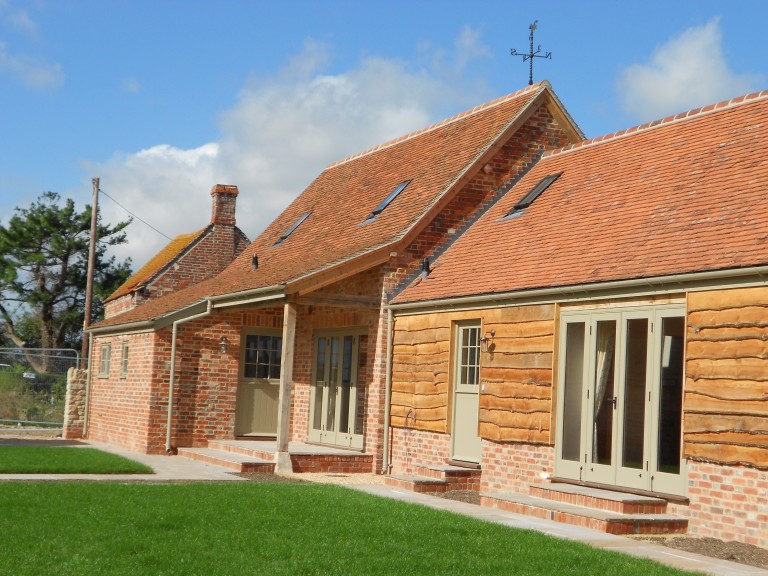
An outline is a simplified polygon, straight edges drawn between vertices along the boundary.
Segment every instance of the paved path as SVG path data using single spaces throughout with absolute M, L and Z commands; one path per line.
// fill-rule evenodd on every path
M 578 541 L 597 547 L 649 559 L 678 568 L 720 576 L 747 576 L 768 575 L 766 570 L 677 550 L 647 541 L 641 541 L 583 528 L 447 499 L 406 491 L 383 484 L 380 476 L 363 474 L 341 475 L 319 474 L 300 474 L 294 476 L 312 481 L 340 484 L 371 494 L 426 506 L 516 528 L 533 530 L 560 538 Z M 0 481 L 23 480 L 61 481 L 66 480 L 165 482 L 176 481 L 244 481 L 244 479 L 221 467 L 176 456 L 138 454 L 115 446 L 92 443 L 75 443 L 83 446 L 88 445 L 133 459 L 150 466 L 156 471 L 154 475 L 52 475 L 48 474 L 0 475 Z M 13 442 L 0 439 L 0 445 Z M 15 444 L 23 444 L 26 440 L 16 440 Z

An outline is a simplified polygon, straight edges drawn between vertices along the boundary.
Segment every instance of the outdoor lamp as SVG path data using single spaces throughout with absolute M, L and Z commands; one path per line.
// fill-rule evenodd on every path
M 492 343 L 492 341 L 495 335 L 495 329 L 491 329 L 490 332 L 485 334 L 480 338 L 481 348 L 483 352 L 489 352 L 489 347 Z
M 228 346 L 229 344 L 228 339 L 224 336 L 222 336 L 219 343 L 220 352 L 223 354 L 226 354 L 228 350 Z

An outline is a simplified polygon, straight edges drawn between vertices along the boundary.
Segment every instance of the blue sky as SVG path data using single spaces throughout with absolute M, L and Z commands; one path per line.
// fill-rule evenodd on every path
M 337 0 L 226 1 L 178 0 L 0 0 L 0 221 L 6 222 L 16 206 L 26 206 L 43 191 L 52 190 L 83 203 L 90 202 L 92 177 L 100 176 L 103 191 L 169 237 L 202 228 L 210 221 L 210 187 L 218 183 L 239 185 L 238 224 L 252 239 L 329 163 L 526 86 L 529 66 L 509 50 L 527 51 L 530 23 L 539 20 L 535 40 L 553 59 L 535 61 L 534 81 L 547 79 L 588 137 L 598 136 L 691 108 L 766 88 L 768 61 L 765 39 L 768 4 L 758 0 L 549 1 L 545 2 L 428 0 L 395 1 Z M 136 220 L 129 229 L 129 245 L 116 253 L 141 265 L 168 240 Z M 127 214 L 107 197 L 101 200 L 104 217 L 113 223 Z

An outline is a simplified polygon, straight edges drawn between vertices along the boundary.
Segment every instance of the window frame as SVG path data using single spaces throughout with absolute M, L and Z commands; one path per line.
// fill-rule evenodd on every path
M 102 343 L 100 347 L 99 369 L 98 376 L 101 377 L 108 377 L 110 372 L 111 364 L 111 341 L 106 343 Z
M 123 341 L 121 349 L 120 372 L 121 378 L 125 378 L 128 376 L 129 360 L 129 355 L 130 345 L 128 341 Z
M 266 381 L 279 382 L 282 370 L 282 331 L 278 329 L 251 328 L 244 330 L 241 336 L 241 343 L 240 366 L 238 371 L 240 380 L 247 381 Z M 272 340 L 276 338 L 280 340 L 277 349 L 279 353 L 279 361 L 277 364 L 267 363 L 268 377 L 261 377 L 257 375 L 259 366 L 258 357 L 259 348 L 258 341 L 259 337 L 266 337 L 270 339 L 270 345 L 268 349 L 262 349 L 268 352 L 273 352 Z M 249 337 L 255 337 L 257 340 L 256 350 L 257 358 L 255 362 L 248 362 L 248 341 Z M 256 366 L 256 375 L 252 376 L 248 376 L 246 371 L 249 366 Z M 272 376 L 272 368 L 275 365 L 277 369 L 277 376 Z

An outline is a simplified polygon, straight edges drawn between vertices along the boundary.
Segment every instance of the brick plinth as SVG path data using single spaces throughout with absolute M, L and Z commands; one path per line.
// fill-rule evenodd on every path
M 693 461 L 688 461 L 688 504 L 669 503 L 669 509 L 671 513 L 689 518 L 689 533 L 700 537 L 714 537 L 726 540 L 735 540 L 768 549 L 768 470 L 761 470 L 739 465 L 729 466 Z

